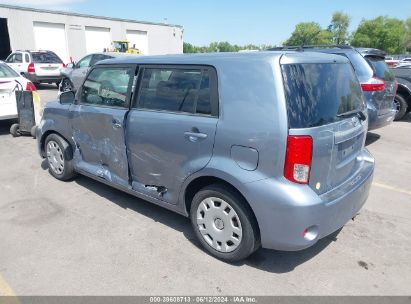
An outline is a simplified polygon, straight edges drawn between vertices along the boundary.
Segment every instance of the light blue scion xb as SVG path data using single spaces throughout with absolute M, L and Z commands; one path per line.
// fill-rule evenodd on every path
M 305 249 L 345 225 L 347 221 L 356 216 L 368 197 L 374 169 L 374 159 L 364 147 L 368 121 L 360 86 L 348 59 L 337 55 L 303 52 L 274 52 L 160 56 L 105 60 L 92 67 L 76 95 L 71 92 L 62 93 L 59 102 L 47 103 L 37 134 L 40 155 L 47 159 L 50 173 L 57 179 L 68 180 L 80 173 L 153 203 L 190 217 L 196 236 L 207 251 L 217 258 L 231 262 L 246 258 L 261 246 L 265 248 L 292 251 Z

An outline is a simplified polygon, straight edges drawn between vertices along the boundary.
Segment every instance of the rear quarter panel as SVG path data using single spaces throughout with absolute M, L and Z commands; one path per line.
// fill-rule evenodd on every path
M 72 139 L 72 130 L 70 120 L 70 105 L 63 105 L 57 102 L 49 102 L 45 108 L 44 107 L 43 117 L 38 129 L 37 137 L 39 148 L 41 154 L 43 157 L 43 148 L 44 142 L 49 133 L 57 133 L 64 138 L 74 147 L 74 143 Z
M 283 87 L 282 76 L 279 61 L 280 57 L 264 57 L 262 58 L 252 58 L 240 63 L 236 61 L 224 60 L 215 64 L 218 78 L 219 102 L 220 111 L 215 140 L 213 155 L 206 168 L 190 176 L 184 183 L 180 192 L 180 201 L 184 203 L 184 191 L 191 181 L 201 176 L 211 176 L 220 178 L 233 185 L 249 202 L 253 211 L 256 206 L 252 200 L 252 196 L 248 193 L 249 189 L 246 184 L 274 177 L 280 180 L 283 172 L 288 126 Z M 252 150 L 252 158 L 255 158 L 255 151 L 258 152 L 256 168 L 252 166 L 246 167 L 233 157 L 233 146 Z

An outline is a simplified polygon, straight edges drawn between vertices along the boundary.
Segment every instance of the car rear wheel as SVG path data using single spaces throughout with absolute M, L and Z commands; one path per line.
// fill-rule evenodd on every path
M 246 258 L 259 248 L 259 237 L 257 225 L 250 208 L 243 198 L 237 193 L 230 188 L 219 184 L 213 184 L 202 189 L 193 197 L 190 213 L 191 220 L 194 231 L 198 239 L 204 248 L 212 255 L 222 260 L 229 262 L 235 262 Z
M 394 109 L 396 110 L 396 114 L 394 120 L 396 121 L 400 120 L 404 117 L 407 112 L 407 109 L 408 105 L 406 101 L 402 96 L 397 94 L 394 99 Z
M 72 157 L 71 148 L 68 142 L 66 141 L 60 136 L 56 134 L 51 134 L 46 138 L 45 145 L 45 150 L 50 174 L 54 176 L 57 179 L 64 181 L 74 178 L 75 174 L 72 162 Z

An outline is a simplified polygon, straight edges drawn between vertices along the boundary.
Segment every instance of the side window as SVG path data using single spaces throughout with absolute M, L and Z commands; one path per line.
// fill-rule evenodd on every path
M 14 61 L 15 54 L 13 54 L 9 55 L 9 56 L 6 60 L 7 63 L 13 63 Z
M 189 69 L 167 68 L 145 68 L 142 77 L 138 105 L 139 108 L 176 112 L 195 113 L 206 115 L 211 115 L 210 78 L 209 69 Z
M 14 62 L 17 63 L 22 63 L 23 61 L 22 54 L 20 53 L 16 53 L 14 58 Z
M 83 85 L 80 98 L 81 103 L 104 106 L 108 106 L 123 107 L 127 105 L 127 98 L 130 81 L 134 75 L 134 68 L 127 67 L 121 68 L 111 67 L 104 67 L 102 68 L 95 68 L 88 76 Z
M 28 63 L 30 62 L 30 59 L 29 54 L 25 54 L 25 62 Z
M 82 59 L 76 64 L 76 68 L 88 68 L 90 66 L 91 58 L 92 60 L 92 55 L 88 55 L 90 56 L 87 56 Z

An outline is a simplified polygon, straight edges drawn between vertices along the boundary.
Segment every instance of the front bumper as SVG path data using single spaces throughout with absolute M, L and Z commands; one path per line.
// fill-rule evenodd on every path
M 362 164 L 356 173 L 342 185 L 322 195 L 317 195 L 309 186 L 293 184 L 284 179 L 279 180 L 269 179 L 246 184 L 246 197 L 250 203 L 256 216 L 260 231 L 262 247 L 270 249 L 293 251 L 304 249 L 313 245 L 320 239 L 336 231 L 342 227 L 359 212 L 368 197 L 372 181 L 374 169 L 374 159 L 368 151 L 364 150 L 359 159 Z M 304 230 L 310 227 L 315 227 L 315 237 L 304 237 Z

